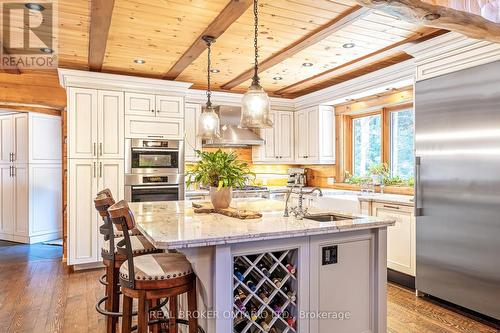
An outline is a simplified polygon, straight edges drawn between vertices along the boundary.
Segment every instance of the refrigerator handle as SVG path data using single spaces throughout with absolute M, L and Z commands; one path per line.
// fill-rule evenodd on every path
M 421 191 L 421 182 L 420 173 L 421 161 L 421 157 L 417 156 L 415 158 L 415 211 L 414 213 L 415 217 L 422 216 L 423 206 L 422 208 Z

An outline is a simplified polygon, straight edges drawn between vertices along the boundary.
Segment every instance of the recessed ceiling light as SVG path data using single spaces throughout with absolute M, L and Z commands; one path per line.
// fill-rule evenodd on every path
M 48 54 L 52 54 L 54 51 L 54 50 L 50 48 L 44 47 L 45 48 L 40 48 L 40 52 L 41 51 L 44 53 Z
M 310 62 L 306 62 L 302 64 L 302 66 L 307 67 L 312 67 L 313 65 L 314 64 Z
M 424 18 L 425 20 L 432 21 L 440 18 L 441 16 L 440 14 L 434 13 L 430 13 L 424 16 Z
M 211 69 L 210 72 L 213 73 L 220 73 L 220 70 L 218 69 Z
M 344 43 L 342 47 L 345 48 L 354 48 L 356 45 L 353 43 L 346 43 L 345 45 Z
M 143 59 L 136 59 L 135 58 L 134 63 L 139 64 L 144 64 L 147 62 Z
M 282 80 L 283 78 L 279 76 L 275 76 L 277 77 L 273 77 L 273 80 Z
M 31 10 L 37 11 L 40 12 L 44 10 L 46 8 L 40 4 L 36 3 L 27 3 L 26 2 L 25 7 Z

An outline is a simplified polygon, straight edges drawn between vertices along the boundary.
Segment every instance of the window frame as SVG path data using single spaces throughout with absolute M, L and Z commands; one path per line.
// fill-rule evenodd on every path
M 414 102 L 407 102 L 391 106 L 378 108 L 377 109 L 364 112 L 358 112 L 351 114 L 342 114 L 344 131 L 343 139 L 344 153 L 343 151 L 342 180 L 345 174 L 345 170 L 354 173 L 353 166 L 354 149 L 353 144 L 354 138 L 353 123 L 353 119 L 375 115 L 381 115 L 381 133 L 382 137 L 381 144 L 381 162 L 386 163 L 391 167 L 391 113 L 410 109 L 414 110 Z
M 383 121 L 382 110 L 381 110 L 373 112 L 365 113 L 353 116 L 350 118 L 351 134 L 351 139 L 350 137 L 351 145 L 351 153 L 350 151 L 351 159 L 351 171 L 350 171 L 354 176 L 354 168 L 355 150 L 354 143 L 353 145 L 355 138 L 355 133 L 353 127 L 354 120 L 367 117 L 380 116 L 380 120 L 381 126 L 380 132 L 382 136 L 381 141 L 380 154 L 381 162 L 383 162 L 383 132 L 382 127 Z

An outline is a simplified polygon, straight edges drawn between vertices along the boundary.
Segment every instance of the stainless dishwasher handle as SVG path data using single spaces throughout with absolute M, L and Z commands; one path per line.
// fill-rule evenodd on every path
M 421 216 L 423 211 L 421 195 L 421 174 L 420 176 L 421 170 L 421 157 L 417 156 L 415 158 L 415 210 L 414 214 L 416 217 Z

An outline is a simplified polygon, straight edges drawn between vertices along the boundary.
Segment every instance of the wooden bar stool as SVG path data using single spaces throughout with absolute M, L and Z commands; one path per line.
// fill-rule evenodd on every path
M 110 191 L 107 189 L 100 192 L 94 200 L 95 206 L 99 213 L 103 219 L 104 224 L 100 227 L 100 231 L 103 235 L 105 240 L 101 249 L 101 254 L 106 270 L 104 277 L 101 277 L 101 283 L 105 284 L 106 288 L 105 296 L 99 300 L 96 306 L 97 311 L 107 317 L 107 333 L 115 333 L 119 317 L 123 314 L 119 312 L 119 268 L 127 258 L 117 252 L 115 244 L 123 239 L 123 232 L 116 233 L 107 212 L 108 208 L 114 204 L 115 202 Z M 130 231 L 129 236 L 132 246 L 132 254 L 136 256 L 144 254 L 163 252 L 158 250 L 142 235 L 133 235 Z M 105 304 L 105 310 L 101 309 L 103 301 Z
M 190 263 L 182 253 L 166 253 L 150 254 L 134 257 L 132 241 L 127 232 L 136 226 L 135 219 L 126 202 L 122 200 L 109 208 L 108 213 L 117 229 L 124 232 L 124 239 L 117 243 L 118 252 L 128 259 L 120 266 L 120 280 L 123 302 L 122 333 L 131 333 L 132 302 L 134 298 L 138 299 L 138 333 L 148 333 L 148 318 L 150 302 L 155 303 L 158 299 L 167 297 L 173 299 L 182 294 L 187 293 L 188 299 L 188 310 L 191 315 L 197 311 L 196 276 L 193 271 Z M 179 320 L 176 319 L 176 310 L 172 301 L 170 308 L 169 333 L 177 333 Z M 189 333 L 204 332 L 198 325 L 196 315 L 188 317 Z

